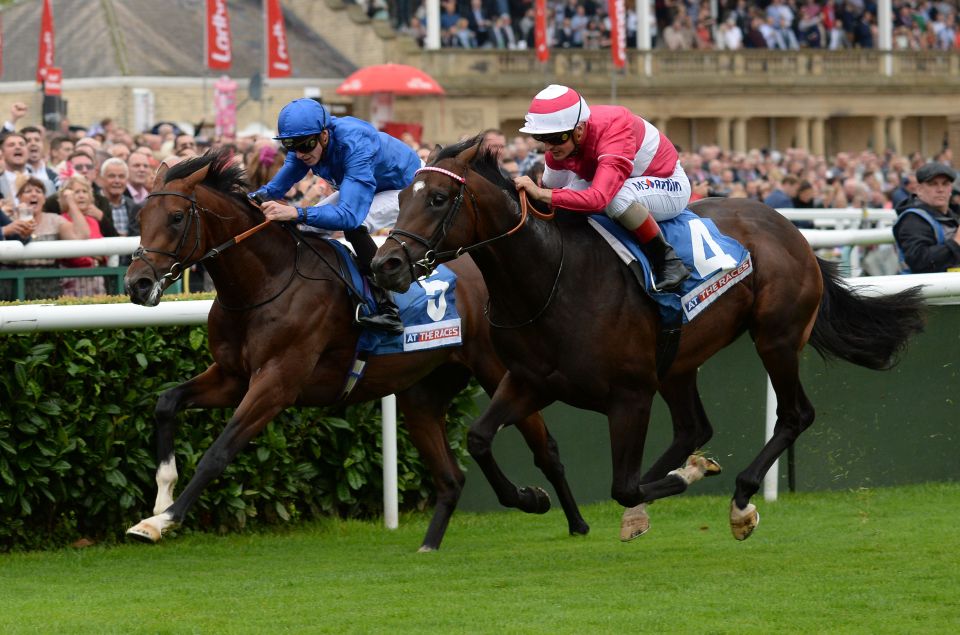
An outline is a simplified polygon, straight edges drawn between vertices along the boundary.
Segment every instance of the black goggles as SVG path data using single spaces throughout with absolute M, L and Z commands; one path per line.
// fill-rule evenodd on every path
M 285 138 L 280 140 L 282 145 L 286 150 L 303 153 L 307 153 L 312 151 L 316 147 L 319 142 L 319 135 L 308 135 L 310 136 L 301 137 Z
M 555 146 L 563 144 L 572 137 L 573 131 L 565 131 L 565 132 L 545 134 L 533 134 L 532 137 L 535 141 Z

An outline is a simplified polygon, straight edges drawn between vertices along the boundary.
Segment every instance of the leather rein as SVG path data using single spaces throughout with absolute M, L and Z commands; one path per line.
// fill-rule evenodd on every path
M 426 166 L 419 169 L 415 174 L 423 172 L 436 172 L 449 177 L 461 184 L 457 195 L 438 226 L 429 239 L 401 229 L 392 229 L 386 240 L 395 240 L 403 250 L 410 270 L 411 280 L 417 280 L 416 267 L 421 268 L 428 276 L 438 264 L 449 261 L 513 234 L 520 230 L 526 224 L 529 214 L 545 220 L 554 219 L 555 212 L 552 208 L 548 213 L 539 212 L 529 204 L 526 190 L 521 190 L 519 194 L 521 216 L 518 224 L 508 231 L 465 247 L 444 251 L 436 251 L 437 246 L 445 237 L 464 202 L 464 193 L 468 194 L 476 215 L 480 212 L 474 193 L 467 187 L 466 177 L 440 167 Z M 557 292 L 564 261 L 562 235 L 560 261 L 555 279 L 549 295 L 543 307 L 531 318 L 519 324 L 505 325 L 494 322 L 490 316 L 490 301 L 489 296 L 484 309 L 484 314 L 491 326 L 498 328 L 518 328 L 531 324 L 541 317 L 551 303 Z M 409 238 L 423 245 L 427 250 L 421 259 L 415 261 L 406 242 L 396 237 L 397 235 Z

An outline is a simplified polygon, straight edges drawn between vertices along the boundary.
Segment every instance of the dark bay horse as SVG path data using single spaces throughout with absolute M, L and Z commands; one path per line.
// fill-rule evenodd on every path
M 161 395 L 156 406 L 158 495 L 152 515 L 127 531 L 130 536 L 156 543 L 165 531 L 179 524 L 208 483 L 221 474 L 233 457 L 282 410 L 291 406 L 321 406 L 365 402 L 395 393 L 412 441 L 430 470 L 436 489 L 436 507 L 420 550 L 438 549 L 465 480 L 446 438 L 445 419 L 449 404 L 473 376 L 492 395 L 506 370 L 492 349 L 488 324 L 481 314 L 487 293 L 477 267 L 467 258 L 450 265 L 457 272 L 456 304 L 462 318 L 463 346 L 370 357 L 364 377 L 345 401 L 340 394 L 352 363 L 360 330 L 352 323 L 353 304 L 340 277 L 334 248 L 323 239 L 305 237 L 279 224 L 272 224 L 204 262 L 219 293 L 208 318 L 209 342 L 214 361 L 206 371 Z M 158 174 L 152 194 L 141 211 L 141 249 L 125 274 L 126 287 L 133 303 L 154 306 L 172 279 L 213 248 L 265 221 L 261 211 L 247 199 L 242 169 L 231 166 L 229 155 L 220 153 L 191 159 Z M 200 460 L 195 474 L 175 502 L 173 494 L 177 476 L 174 454 L 174 423 L 177 412 L 185 408 L 235 408 L 226 427 Z M 538 411 L 513 420 L 534 453 L 535 460 L 557 492 L 572 534 L 589 532 L 567 484 L 555 444 Z M 508 494 L 502 487 L 498 491 L 502 505 L 543 514 L 550 506 L 549 496 L 538 487 L 519 488 Z
M 732 532 L 741 541 L 750 535 L 760 518 L 751 500 L 770 466 L 814 420 L 814 410 L 799 381 L 799 352 L 808 341 L 825 357 L 836 357 L 872 369 L 888 369 L 909 337 L 923 327 L 923 304 L 917 288 L 883 298 L 862 297 L 842 284 L 834 266 L 816 258 L 802 234 L 788 221 L 766 205 L 745 200 L 709 199 L 690 205 L 695 214 L 712 219 L 724 234 L 734 237 L 752 254 L 753 272 L 720 297 L 697 318 L 682 327 L 678 351 L 668 371 L 658 380 L 656 347 L 660 319 L 656 307 L 602 237 L 580 215 L 560 213 L 552 221 L 525 214 L 512 184 L 502 178 L 491 155 L 479 152 L 474 139 L 446 149 L 400 194 L 401 210 L 397 224 L 372 263 L 379 284 L 400 291 L 439 262 L 470 252 L 490 291 L 489 314 L 495 347 L 508 369 L 490 405 L 468 432 L 469 451 L 497 490 L 509 491 L 514 487 L 499 470 L 490 449 L 500 425 L 527 415 L 557 400 L 608 415 L 613 465 L 612 497 L 626 508 L 620 538 L 631 539 L 649 527 L 643 504 L 682 491 L 695 480 L 718 471 L 718 465 L 694 452 L 711 438 L 712 430 L 697 390 L 697 368 L 744 332 L 749 332 L 778 397 L 776 432 L 755 459 L 737 476 L 730 517 Z M 659 390 L 670 408 L 674 438 L 664 454 L 643 474 L 641 464 L 653 396 Z

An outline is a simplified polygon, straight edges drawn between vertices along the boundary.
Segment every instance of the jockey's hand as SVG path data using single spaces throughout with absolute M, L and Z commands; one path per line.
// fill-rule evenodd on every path
M 518 191 L 525 190 L 528 195 L 532 199 L 546 203 L 551 203 L 552 197 L 552 190 L 539 187 L 527 176 L 519 176 L 514 179 L 515 186 Z
M 272 221 L 285 221 L 296 220 L 298 217 L 298 213 L 295 207 L 276 201 L 266 201 L 261 207 L 265 217 Z

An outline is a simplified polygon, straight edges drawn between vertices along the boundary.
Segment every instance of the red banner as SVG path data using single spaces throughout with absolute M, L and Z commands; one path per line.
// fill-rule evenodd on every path
M 537 59 L 541 62 L 546 62 L 549 58 L 549 44 L 547 41 L 547 37 L 546 18 L 547 20 L 546 0 L 535 0 L 535 46 Z
M 43 84 L 44 90 L 44 94 L 50 96 L 61 95 L 62 91 L 62 68 L 50 66 L 46 70 L 46 76 Z
M 608 0 L 608 11 L 611 25 L 610 29 L 612 62 L 616 68 L 624 68 L 626 61 L 626 17 L 625 4 L 624 0 Z
M 227 0 L 207 0 L 206 57 L 206 63 L 208 68 L 216 70 L 230 70 L 232 59 L 232 42 L 227 4 Z
M 274 78 L 287 77 L 291 75 L 292 67 L 289 54 L 288 43 L 283 15 L 280 5 L 279 0 L 265 0 L 266 4 L 265 17 L 267 52 L 267 78 Z
M 38 83 L 42 83 L 47 73 L 47 69 L 54 66 L 54 28 L 51 4 L 50 0 L 44 0 L 43 4 L 38 52 L 38 57 L 37 74 L 36 78 Z

